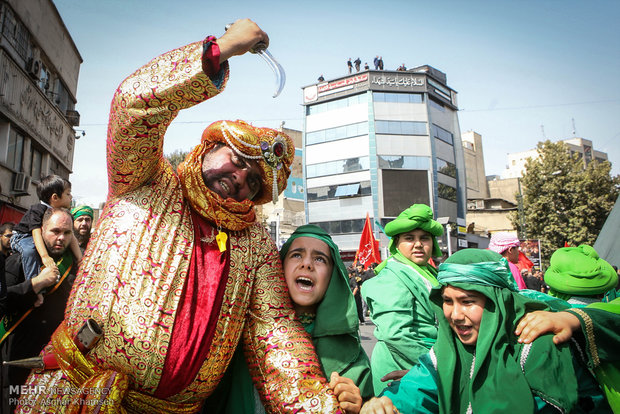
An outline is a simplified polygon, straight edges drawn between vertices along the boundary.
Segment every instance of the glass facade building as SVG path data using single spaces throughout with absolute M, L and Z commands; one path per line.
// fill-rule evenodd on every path
M 384 249 L 388 240 L 381 232 L 377 223 L 383 226 L 411 204 L 422 203 L 430 205 L 436 217 L 448 217 L 450 222 L 464 225 L 466 200 L 465 187 L 465 171 L 458 119 L 456 92 L 447 86 L 445 74 L 429 66 L 423 66 L 404 72 L 378 71 L 370 70 L 312 85 L 303 88 L 305 110 L 303 140 L 306 221 L 323 228 L 330 233 L 343 252 L 346 259 L 357 250 L 366 214 L 370 216 L 376 236 Z

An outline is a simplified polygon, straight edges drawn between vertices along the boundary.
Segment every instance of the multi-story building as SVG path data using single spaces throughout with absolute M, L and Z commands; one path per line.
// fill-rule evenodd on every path
M 72 170 L 73 157 L 76 133 L 73 127 L 79 125 L 79 113 L 75 110 L 78 76 L 82 59 L 52 0 L 0 0 L 0 221 L 18 221 L 24 211 L 32 204 L 37 202 L 36 185 L 40 178 L 52 173 L 68 178 Z
M 573 155 L 577 155 L 583 162 L 584 168 L 592 161 L 596 161 L 600 162 L 608 160 L 607 153 L 599 151 L 593 149 L 592 141 L 582 138 L 575 137 L 567 139 L 561 140 L 568 148 L 568 151 Z M 506 168 L 501 175 L 503 179 L 522 177 L 528 159 L 535 159 L 539 157 L 537 149 L 531 149 L 523 152 L 510 153 L 507 155 L 508 161 Z
M 466 191 L 463 156 L 457 109 L 456 92 L 448 86 L 445 74 L 430 66 L 422 66 L 406 71 L 365 71 L 303 87 L 305 112 L 304 133 L 304 157 L 306 192 L 306 214 L 308 222 L 319 225 L 330 233 L 341 249 L 346 261 L 357 250 L 366 215 L 383 226 L 413 203 L 424 203 L 431 206 L 436 217 L 440 218 L 465 232 Z M 375 227 L 375 236 L 379 238 L 384 250 L 388 239 Z M 456 232 L 451 244 L 456 251 L 457 240 Z M 460 246 L 468 244 L 459 241 Z
M 473 131 L 468 131 L 462 134 L 462 141 L 464 153 L 464 158 L 466 171 L 467 191 L 467 199 L 478 198 L 489 198 L 489 192 L 485 173 L 484 156 L 481 135 Z

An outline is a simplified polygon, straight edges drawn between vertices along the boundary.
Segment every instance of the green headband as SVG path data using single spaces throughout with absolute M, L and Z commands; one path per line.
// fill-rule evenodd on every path
M 556 250 L 551 257 L 550 266 L 545 273 L 544 280 L 554 291 L 570 295 L 590 296 L 604 293 L 616 286 L 618 279 L 617 274 L 609 263 L 599 257 L 595 249 L 587 245 L 581 245 L 577 247 L 567 247 Z
M 440 264 L 437 278 L 438 282 L 442 285 L 457 283 L 464 283 L 482 285 L 508 289 L 512 291 L 518 291 L 518 287 L 513 277 L 506 259 L 497 253 L 488 250 L 472 249 L 465 249 L 457 252 L 448 258 L 444 263 Z
M 304 225 L 297 228 L 287 241 L 283 245 L 280 251 L 281 260 L 283 261 L 292 243 L 296 238 L 303 237 L 313 237 L 326 243 L 330 249 L 335 268 L 336 266 L 336 261 L 340 262 L 346 271 L 346 268 L 340 258 L 339 249 L 332 239 L 330 235 L 321 228 L 315 225 Z
M 81 216 L 86 215 L 90 217 L 92 220 L 94 217 L 94 213 L 92 208 L 88 206 L 84 205 L 83 206 L 75 207 L 71 210 L 71 215 L 72 215 L 74 219 L 76 219 Z

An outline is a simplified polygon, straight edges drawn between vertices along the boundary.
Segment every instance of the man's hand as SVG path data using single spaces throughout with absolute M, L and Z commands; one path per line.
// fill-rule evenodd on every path
M 225 33 L 217 41 L 220 51 L 220 64 L 234 56 L 243 55 L 255 46 L 258 42 L 263 42 L 267 48 L 269 42 L 269 38 L 267 34 L 261 30 L 259 26 L 249 19 L 241 19 L 232 24 Z
M 55 264 L 51 267 L 45 267 L 38 275 L 31 279 L 32 284 L 34 292 L 38 294 L 41 290 L 56 283 L 58 280 L 60 274 L 58 269 Z
M 398 414 L 399 412 L 392 402 L 388 397 L 383 396 L 378 398 L 374 397 L 362 406 L 361 414 Z
M 335 395 L 339 402 L 340 407 L 348 414 L 359 414 L 362 404 L 362 397 L 359 389 L 350 378 L 339 376 L 338 372 L 332 372 L 330 378 L 329 387 L 333 390 Z
M 574 331 L 580 328 L 580 320 L 574 315 L 567 312 L 534 311 L 524 316 L 519 322 L 514 333 L 519 336 L 518 342 L 523 343 L 530 343 L 544 333 L 554 333 L 553 341 L 556 345 L 568 341 L 571 337 Z

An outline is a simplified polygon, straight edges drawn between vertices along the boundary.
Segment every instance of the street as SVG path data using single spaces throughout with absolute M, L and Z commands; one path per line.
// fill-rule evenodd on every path
M 365 351 L 369 358 L 370 358 L 372 354 L 372 350 L 377 341 L 373 334 L 375 326 L 371 321 L 369 317 L 366 317 L 366 325 L 360 325 L 360 339 L 363 347 Z

